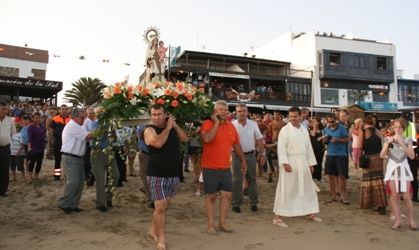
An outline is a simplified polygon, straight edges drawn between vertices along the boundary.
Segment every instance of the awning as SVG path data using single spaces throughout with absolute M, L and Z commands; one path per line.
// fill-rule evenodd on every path
M 221 77 L 233 78 L 244 79 L 250 79 L 250 76 L 248 75 L 237 74 L 231 73 L 212 72 L 209 72 L 209 74 L 210 76 Z
M 313 112 L 326 113 L 331 113 L 331 108 L 324 108 L 318 107 L 315 107 L 311 108 L 307 108 Z
M 268 110 L 272 110 L 287 111 L 291 108 L 291 106 L 275 105 L 265 105 L 265 108 Z
M 239 102 L 228 102 L 228 106 L 237 106 L 235 105 L 240 104 L 242 103 L 246 105 L 248 107 L 259 108 L 264 109 L 265 107 L 265 105 L 260 103 L 255 103 Z
M 276 110 L 283 111 L 287 111 L 293 106 L 277 105 L 265 105 L 265 108 L 268 110 Z M 330 113 L 331 111 L 331 109 L 329 108 L 325 108 L 315 107 L 311 108 L 309 107 L 305 107 L 308 109 L 312 112 Z

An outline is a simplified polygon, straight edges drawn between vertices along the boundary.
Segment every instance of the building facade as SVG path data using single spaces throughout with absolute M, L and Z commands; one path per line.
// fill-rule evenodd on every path
M 400 105 L 397 94 L 396 60 L 395 62 L 396 50 L 395 45 L 388 42 L 379 42 L 371 40 L 352 38 L 352 35 L 340 36 L 317 33 L 313 32 L 294 34 L 290 32 L 251 52 L 257 57 L 275 60 L 283 60 L 291 62 L 290 68 L 296 70 L 309 70 L 313 73 L 312 86 L 313 107 L 332 108 L 348 105 L 356 103 L 368 111 L 375 112 L 396 112 Z
M 0 94 L 9 99 L 18 99 L 21 97 L 27 97 L 43 99 L 52 103 L 56 103 L 57 93 L 62 90 L 62 82 L 46 80 L 46 72 L 49 59 L 48 51 L 24 47 L 0 44 L 0 87 L 2 90 Z
M 286 110 L 291 106 L 310 106 L 311 100 L 311 71 L 295 71 L 290 68 L 290 62 L 274 60 L 270 60 L 253 57 L 252 55 L 238 56 L 185 50 L 177 56 L 176 63 L 170 70 L 172 79 L 183 80 L 191 82 L 198 87 L 204 87 L 214 100 L 221 99 L 226 100 L 232 105 L 238 102 L 245 102 L 248 107 L 263 108 L 271 110 Z M 306 75 L 303 77 L 298 75 Z

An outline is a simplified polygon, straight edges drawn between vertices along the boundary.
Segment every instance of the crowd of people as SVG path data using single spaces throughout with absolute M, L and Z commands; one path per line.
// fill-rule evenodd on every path
M 355 119 L 352 125 L 348 111 L 342 110 L 322 117 L 310 116 L 309 109 L 292 107 L 285 118 L 281 112 L 258 114 L 250 114 L 245 104 L 238 104 L 233 112 L 229 112 L 227 102 L 220 100 L 215 103 L 213 115 L 196 128 L 191 124 L 176 124 L 176 118 L 167 113 L 164 106 L 156 104 L 150 107 L 150 124 L 133 127 L 123 127 L 114 131 L 115 140 L 110 141 L 108 137 L 93 133 L 98 126 L 97 115 L 101 108 L 70 108 L 64 105 L 57 109 L 49 105 L 0 103 L 0 196 L 7 196 L 8 183 L 18 178 L 17 171 L 29 183 L 38 178 L 45 157 L 54 160 L 54 180 L 60 180 L 63 168 L 66 179 L 62 197 L 58 200 L 58 207 L 68 214 L 84 211 L 79 205 L 85 183 L 89 186 L 96 184 L 96 208 L 101 212 L 107 212 L 112 206 L 113 191 L 110 186 L 122 186 L 127 174 L 135 175 L 133 165 L 138 154 L 139 158 L 141 187 L 150 207 L 154 208 L 148 234 L 156 243 L 158 249 L 165 249 L 166 243 L 165 229 L 166 215 L 171 199 L 175 196 L 179 183 L 183 181 L 183 172 L 192 167 L 197 185 L 197 194 L 205 193 L 205 205 L 208 222 L 207 232 L 211 235 L 234 231 L 227 222 L 229 209 L 238 214 L 242 212 L 243 194 L 250 198 L 250 212 L 258 211 L 257 177 L 268 171 L 268 182 L 272 183 L 277 177 L 276 195 L 274 202 L 272 224 L 286 228 L 284 217 L 302 216 L 314 222 L 321 222 L 318 195 L 318 182 L 323 180 L 323 175 L 327 175 L 330 196 L 324 203 L 340 202 L 346 205 L 351 203 L 347 193 L 346 182 L 349 177 L 349 163 L 353 162 L 355 168 L 362 168 L 360 209 L 372 209 L 383 216 L 389 212 L 393 220 L 392 229 L 399 230 L 403 218 L 407 218 L 410 230 L 418 229 L 414 220 L 412 200 L 418 203 L 416 125 L 410 121 L 408 113 L 403 113 L 402 117 L 391 122 L 385 127 L 377 129 L 377 120 L 371 116 Z M 112 142 L 114 157 L 109 161 L 104 150 Z M 221 200 L 217 228 L 215 210 L 217 198 Z M 400 207 L 401 200 L 405 205 L 407 215 L 402 214 Z

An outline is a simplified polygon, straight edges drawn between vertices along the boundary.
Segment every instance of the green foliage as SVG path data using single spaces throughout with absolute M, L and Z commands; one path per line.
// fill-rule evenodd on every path
M 64 94 L 65 99 L 77 106 L 89 106 L 102 101 L 103 97 L 102 90 L 106 88 L 106 86 L 100 79 L 96 78 L 82 77 L 72 84 L 72 89 L 66 91 Z

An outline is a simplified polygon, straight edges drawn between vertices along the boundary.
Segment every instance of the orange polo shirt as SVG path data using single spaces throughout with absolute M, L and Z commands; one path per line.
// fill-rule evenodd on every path
M 230 160 L 231 152 L 232 148 L 234 144 L 240 143 L 239 137 L 237 131 L 234 126 L 228 121 L 224 124 L 220 124 L 218 128 L 215 136 L 212 142 L 203 144 L 203 150 L 201 160 L 201 167 L 209 169 L 215 169 L 222 170 L 230 168 L 231 164 Z M 205 120 L 201 127 L 201 133 L 206 133 L 212 128 L 214 124 L 212 120 Z

